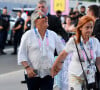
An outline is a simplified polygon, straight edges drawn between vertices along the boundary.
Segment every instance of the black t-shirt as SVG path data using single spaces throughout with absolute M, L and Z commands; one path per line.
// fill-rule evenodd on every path
M 68 35 L 64 29 L 62 28 L 61 21 L 55 16 L 48 14 L 48 25 L 49 23 L 48 29 L 53 31 L 57 33 L 58 35 L 62 36 L 65 41 L 69 40 L 68 39 Z
M 9 28 L 10 24 L 10 15 L 6 15 L 2 14 L 1 17 L 3 21 L 2 21 L 4 28 L 4 30 L 7 30 Z
M 1 16 L 0 17 L 0 26 L 4 27 L 3 26 L 3 24 Z M 0 29 L 1 32 L 3 29 Z
M 18 18 L 15 24 L 14 28 L 15 28 L 20 25 L 22 25 L 20 26 L 22 27 L 17 30 L 14 31 L 19 32 L 23 32 L 24 28 L 24 19 L 20 18 Z
M 94 28 L 93 31 L 93 35 L 95 35 L 95 36 L 100 42 L 100 19 L 97 19 L 95 22 Z

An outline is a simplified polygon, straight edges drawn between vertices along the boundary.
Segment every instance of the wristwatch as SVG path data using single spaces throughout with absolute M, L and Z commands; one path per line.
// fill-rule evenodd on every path
M 26 67 L 25 65 L 25 69 L 26 69 L 30 67 L 28 64 Z

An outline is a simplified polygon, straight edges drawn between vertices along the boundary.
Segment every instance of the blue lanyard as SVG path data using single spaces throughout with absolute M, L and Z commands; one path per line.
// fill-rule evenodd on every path
M 92 40 L 90 38 L 89 42 L 90 50 L 90 54 L 92 60 L 93 58 L 93 49 L 92 44 Z M 83 55 L 84 54 L 84 52 L 86 55 L 86 52 L 83 45 L 83 42 L 80 41 L 80 45 Z M 86 56 L 82 55 L 84 56 L 84 58 L 85 60 L 85 57 Z
M 92 44 L 92 40 L 89 40 L 89 45 L 91 50 L 93 50 Z M 82 50 L 84 49 L 83 44 L 84 43 L 80 41 L 80 46 Z
M 34 30 L 37 37 L 40 38 L 38 33 L 35 27 L 34 26 Z M 48 31 L 46 31 L 46 38 L 48 38 Z
M 41 46 L 41 44 L 39 35 L 35 27 L 34 26 L 34 31 L 36 36 L 37 36 L 39 44 L 40 48 Z M 47 46 L 49 46 L 48 37 L 48 31 L 46 31 L 46 38 Z

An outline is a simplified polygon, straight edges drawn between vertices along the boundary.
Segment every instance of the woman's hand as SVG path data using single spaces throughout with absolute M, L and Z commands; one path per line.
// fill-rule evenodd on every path
M 51 69 L 51 75 L 53 79 L 55 75 L 56 76 L 61 69 L 62 68 L 62 64 L 63 63 L 59 62 L 55 64 L 54 64 L 52 68 Z
M 54 64 L 51 70 L 51 76 L 53 77 L 58 74 L 59 70 L 60 71 L 62 67 L 62 65 L 68 53 L 64 50 L 59 54 L 59 55 L 54 63 Z

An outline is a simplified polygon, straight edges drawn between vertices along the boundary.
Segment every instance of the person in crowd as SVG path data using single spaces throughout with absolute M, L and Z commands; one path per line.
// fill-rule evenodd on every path
M 80 8 L 80 12 L 83 16 L 87 14 L 85 13 L 86 11 L 86 7 L 85 6 L 81 6 Z
M 79 19 L 83 16 L 85 16 L 77 11 L 76 12 L 76 18 L 75 22 L 76 20 L 75 24 L 75 28 L 77 26 Z
M 48 25 L 49 23 L 48 29 L 49 29 L 55 32 L 59 35 L 66 41 L 67 41 L 68 37 L 67 39 L 67 34 L 62 27 L 60 20 L 55 16 L 54 16 L 49 13 L 48 14 L 48 9 L 47 2 L 44 0 L 39 0 L 38 4 L 37 5 L 37 9 L 38 9 L 44 12 L 45 14 L 46 16 L 47 14 L 48 20 Z
M 31 14 L 32 13 L 28 12 L 27 18 L 25 22 L 24 29 L 25 32 L 31 29 Z
M 41 10 L 43 13 L 44 11 L 44 13 L 48 18 L 48 25 L 49 23 L 48 29 L 53 31 L 57 33 L 58 35 L 62 36 L 65 41 L 69 40 L 68 39 L 67 34 L 62 27 L 60 20 L 55 16 L 54 16 L 49 13 L 48 14 L 48 9 L 47 2 L 44 0 L 39 0 L 37 4 L 37 5 L 36 9 Z M 57 56 L 57 52 L 55 49 L 54 55 Z M 26 81 L 21 81 L 24 82 Z
M 87 16 L 83 16 L 79 21 L 76 32 L 76 35 L 70 38 L 68 42 L 67 42 L 65 47 L 63 51 L 60 53 L 53 66 L 51 72 L 52 70 L 52 77 L 53 77 L 60 71 L 62 62 L 64 62 L 64 60 L 66 57 L 70 52 L 73 53 L 72 57 L 71 57 L 72 59 L 69 66 L 68 71 L 68 75 L 69 73 L 68 77 L 69 83 L 68 81 L 69 89 L 67 90 L 82 90 L 82 87 L 86 80 L 87 78 L 87 83 L 90 84 L 94 83 L 95 81 L 95 75 L 96 69 L 95 62 L 100 72 L 100 49 L 98 49 L 100 46 L 100 42 L 96 38 L 91 36 L 93 31 L 94 24 L 94 20 L 91 17 Z M 93 90 L 97 90 L 96 89 L 94 84 L 91 88 L 93 88 Z M 83 90 L 87 90 L 86 88 Z
M 100 5 L 99 7 L 99 20 L 100 18 Z
M 76 15 L 76 12 L 72 11 L 74 12 L 69 13 L 69 15 L 71 18 L 72 25 L 73 23 L 75 27 L 77 26 L 78 18 Z
M 59 10 L 56 11 L 56 16 L 60 19 L 62 15 L 62 12 Z
M 48 17 L 40 10 L 35 10 L 31 16 L 31 30 L 27 31 L 22 37 L 21 42 L 19 49 L 18 56 L 18 64 L 22 64 L 24 66 L 25 70 L 25 78 L 27 83 L 28 89 L 29 90 L 53 90 L 53 86 L 54 80 L 51 76 L 51 68 L 53 64 L 54 56 L 55 47 L 56 49 L 59 54 L 62 50 L 63 49 L 63 45 L 60 39 L 56 33 L 48 29 L 47 30 L 48 24 Z
M 21 13 L 22 15 L 21 11 L 19 11 L 17 12 L 18 18 L 13 28 L 12 29 L 14 37 L 14 50 L 12 54 L 13 55 L 17 54 L 17 48 L 20 43 L 21 38 L 24 30 L 24 21 L 21 17 Z
M 2 46 L 3 40 L 3 27 L 4 29 L 3 25 L 1 15 L 0 18 L 0 55 L 2 55 L 2 51 L 3 45 Z
M 79 14 L 78 16 L 78 20 L 83 16 L 85 15 Z
M 1 32 L 2 32 L 2 38 L 0 38 L 2 41 L 2 47 L 0 51 L 2 55 L 3 53 L 3 55 L 6 54 L 3 50 L 4 50 L 6 43 L 8 32 L 8 31 L 10 27 L 10 15 L 7 14 L 7 7 L 5 7 L 4 6 L 3 11 L 0 17 L 2 18 L 2 26 L 3 28 Z
M 61 24 L 64 23 L 64 16 L 62 15 L 62 11 L 58 10 L 56 12 L 56 16 L 59 20 Z
M 78 2 L 76 6 L 73 11 L 74 13 L 74 15 L 71 15 L 72 19 L 72 23 L 74 23 L 76 28 L 77 25 L 80 17 L 86 15 L 85 13 L 86 9 L 85 11 L 85 6 L 81 6 L 80 8 L 80 12 L 78 9 L 78 7 L 80 3 Z
M 75 32 L 75 27 L 73 23 L 72 25 L 71 18 L 70 16 L 66 16 L 65 20 L 66 24 L 62 24 L 62 26 L 64 29 L 68 34 L 68 38 L 70 38 L 74 33 L 72 32 Z
M 100 42 L 100 24 L 99 11 L 99 7 L 96 5 L 91 5 L 88 7 L 87 14 L 88 15 L 90 16 L 94 19 L 95 23 L 93 33 L 93 34 Z
M 90 16 L 94 19 L 95 23 L 93 31 L 93 35 L 100 41 L 100 32 L 99 27 L 100 29 L 100 24 L 99 11 L 99 6 L 95 5 L 91 5 L 88 7 L 87 14 L 88 15 Z M 98 70 L 96 74 L 97 76 L 97 82 L 99 83 L 98 86 L 98 90 L 100 90 L 100 75 Z

